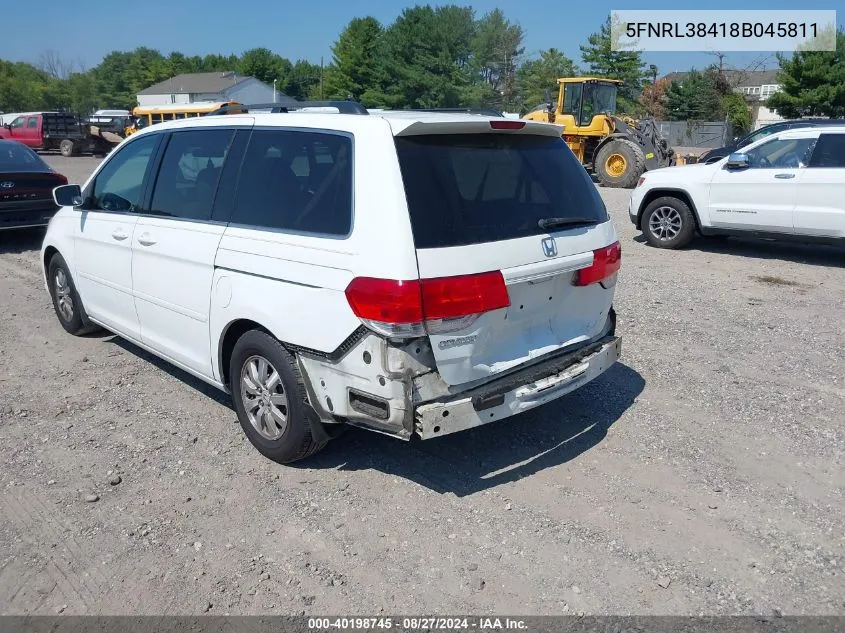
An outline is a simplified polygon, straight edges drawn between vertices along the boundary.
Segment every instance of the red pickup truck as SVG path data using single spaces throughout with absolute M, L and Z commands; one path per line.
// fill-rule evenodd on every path
M 71 114 L 56 112 L 42 112 L 22 114 L 0 128 L 0 137 L 20 142 L 35 150 L 59 150 L 63 156 L 71 156 L 84 151 L 91 151 L 93 144 L 87 128 L 79 122 L 77 118 Z

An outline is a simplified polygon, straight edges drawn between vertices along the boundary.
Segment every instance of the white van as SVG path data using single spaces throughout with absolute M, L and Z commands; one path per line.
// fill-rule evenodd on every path
M 61 325 L 74 335 L 102 326 L 231 395 L 245 434 L 262 454 L 284 464 L 315 453 L 346 424 L 401 437 L 434 438 L 505 418 L 558 398 L 604 373 L 620 355 L 612 300 L 622 251 L 599 193 L 553 125 L 469 114 L 402 112 L 369 113 L 357 103 L 338 102 L 331 113 L 297 112 L 211 116 L 155 125 L 126 139 L 81 187 L 69 184 L 54 191 L 61 208 L 48 227 L 42 251 L 45 280 Z

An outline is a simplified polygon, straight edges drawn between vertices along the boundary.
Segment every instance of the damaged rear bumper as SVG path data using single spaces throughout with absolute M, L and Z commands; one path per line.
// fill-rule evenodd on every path
M 575 390 L 607 371 L 621 356 L 621 338 L 611 335 L 575 352 L 523 370 L 504 378 L 444 400 L 418 405 L 415 411 L 415 431 L 423 439 L 429 439 L 479 426 L 524 412 L 549 402 Z

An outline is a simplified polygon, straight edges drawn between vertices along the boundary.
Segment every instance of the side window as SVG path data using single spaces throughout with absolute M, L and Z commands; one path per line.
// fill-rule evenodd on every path
M 29 128 L 36 128 L 38 124 L 38 120 L 37 117 L 31 117 L 28 119 L 27 126 Z
M 169 217 L 200 220 L 209 220 L 219 179 L 233 134 L 233 130 L 217 129 L 205 129 L 173 133 L 165 150 L 156 179 L 149 213 Z
M 10 125 L 11 128 L 20 128 L 24 126 L 25 118 L 23 117 L 16 117 L 18 118 L 14 119 Z
M 750 168 L 767 169 L 774 169 L 797 168 L 807 166 L 815 139 L 811 138 L 789 139 L 775 138 L 745 152 L 749 159 Z
M 811 158 L 809 166 L 812 168 L 845 168 L 845 134 L 821 134 L 816 145 Z
M 753 143 L 761 139 L 784 130 L 787 127 L 783 125 L 770 125 L 755 132 L 747 136 L 744 140 L 739 143 L 738 147 L 744 147 Z
M 352 221 L 352 143 L 350 138 L 337 134 L 274 130 L 255 130 L 245 154 L 232 219 L 233 224 L 289 231 L 344 236 L 350 232 Z
M 141 202 L 144 178 L 159 137 L 155 135 L 147 135 L 129 143 L 110 158 L 96 177 L 91 194 L 86 202 L 85 208 L 117 212 L 141 211 L 138 207 Z

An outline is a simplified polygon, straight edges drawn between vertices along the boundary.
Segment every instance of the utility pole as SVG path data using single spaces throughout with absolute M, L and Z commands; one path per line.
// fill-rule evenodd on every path
M 320 100 L 324 100 L 323 83 L 323 58 L 321 55 L 320 74 Z

